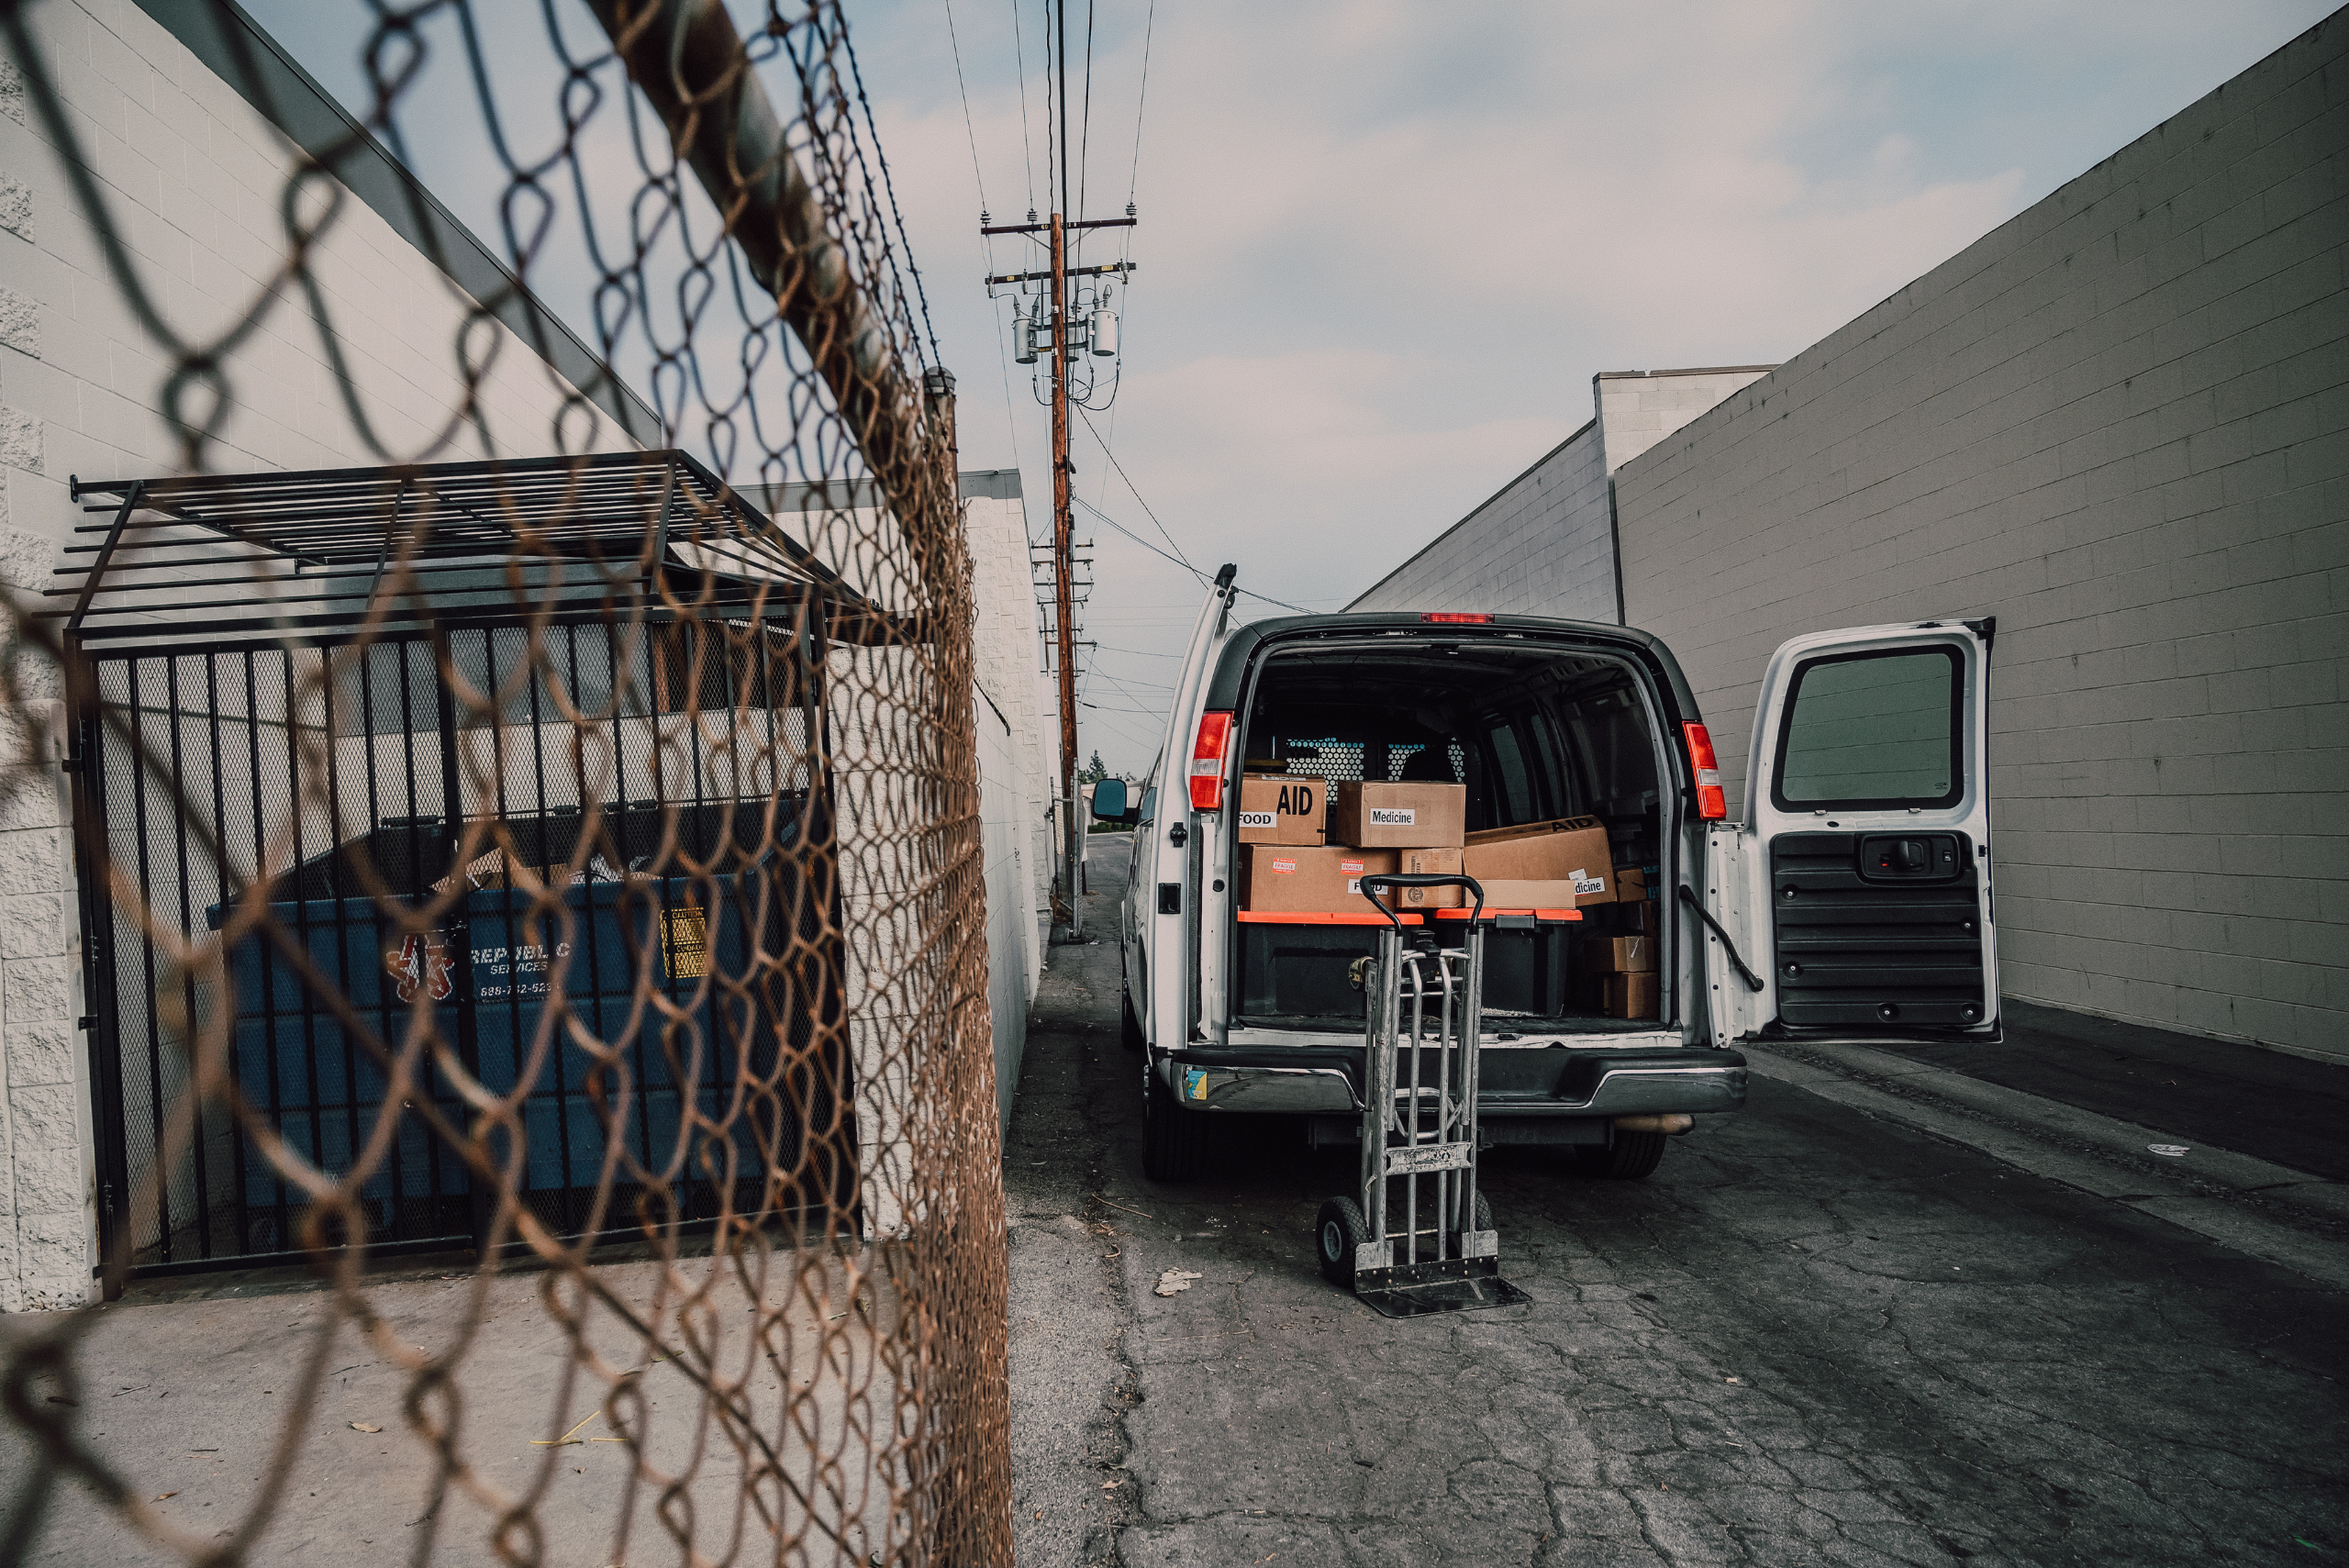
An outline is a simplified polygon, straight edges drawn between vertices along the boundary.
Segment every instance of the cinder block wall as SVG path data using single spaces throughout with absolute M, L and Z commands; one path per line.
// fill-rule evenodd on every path
M 2000 957 L 2009 995 L 2349 1061 L 2349 709 L 2343 706 L 2349 584 L 2349 15 L 2337 14 L 1616 473 L 1628 619 L 1666 636 L 1687 666 L 1731 772 L 1742 780 L 1762 662 L 1782 639 L 1821 628 L 1962 614 L 1998 617 L 1991 717 Z
M 1768 371 L 1766 366 L 1599 373 L 1593 380 L 1595 418 L 1348 606 L 1350 610 L 1448 610 L 1517 613 L 1613 623 L 1619 617 L 1609 478 L 1619 467 Z
M 1606 473 L 1598 422 L 1580 429 L 1406 563 L 1348 606 L 1350 610 L 1441 610 L 1538 614 L 1614 622 L 1617 609 L 1607 503 Z
M 1609 474 L 1774 368 L 1767 365 L 1599 373 L 1594 378 L 1594 399 Z

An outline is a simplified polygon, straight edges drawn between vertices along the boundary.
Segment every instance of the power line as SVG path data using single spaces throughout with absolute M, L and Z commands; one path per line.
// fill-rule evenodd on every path
M 974 180 L 981 198 L 982 211 L 985 210 L 988 205 L 985 195 L 983 172 L 975 142 L 975 129 L 968 100 L 967 88 L 959 50 L 959 41 L 952 9 L 952 0 L 945 0 L 945 8 L 957 72 L 958 84 L 965 117 L 967 135 L 974 161 Z
M 1078 166 L 1078 191 L 1074 216 L 1084 216 L 1089 157 L 1089 123 L 1095 6 L 1094 0 L 1087 0 L 1087 18 L 1085 34 L 1085 77 Z
M 931 322 L 924 287 L 901 217 L 888 162 L 862 76 L 852 39 L 843 16 L 840 33 L 852 66 L 852 75 L 872 139 L 876 160 L 880 165 L 883 187 L 906 259 L 906 266 L 913 277 L 926 336 L 930 339 L 932 364 L 942 364 L 943 360 Z M 872 195 L 869 174 L 864 178 L 869 200 Z
M 1079 497 L 1072 496 L 1074 503 L 1084 507 L 1098 520 L 1141 547 L 1190 573 L 1202 583 L 1212 583 L 1210 576 L 1185 561 L 1169 554 Z M 1300 614 L 1317 613 L 1303 606 L 1235 586 L 1233 591 Z
M 1023 142 L 1023 169 L 1025 173 L 1030 213 L 1035 209 L 1034 162 L 1031 139 L 1030 133 L 1030 117 L 1025 90 L 1024 46 L 1019 23 L 1019 0 L 1011 0 L 1015 31 L 1015 56 L 1019 72 Z
M 1138 184 L 1138 171 L 1143 109 L 1146 103 L 1147 74 L 1152 32 L 1154 28 L 1154 0 L 1152 0 L 1146 22 L 1145 44 L 1137 108 L 1137 121 L 1134 140 L 1132 167 L 1130 172 L 1130 188 L 1129 204 L 1132 203 Z
M 1196 573 L 1197 569 L 1189 562 L 1178 543 L 1141 496 L 1137 488 L 1122 468 L 1108 445 L 1091 425 L 1089 417 L 1079 404 L 1078 408 L 1081 417 L 1106 457 L 1139 504 L 1181 559 L 1180 563 Z M 1095 507 L 1097 516 L 1101 515 Z

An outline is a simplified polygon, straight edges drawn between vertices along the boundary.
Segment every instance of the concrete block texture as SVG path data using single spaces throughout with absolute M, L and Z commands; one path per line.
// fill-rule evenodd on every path
M 1533 614 L 1609 622 L 1618 619 L 1605 457 L 1598 421 L 1580 429 L 1418 555 L 1351 604 L 1349 610 L 1439 610 Z
M 1770 650 L 1788 637 L 1839 626 L 1995 614 L 1990 774 L 1998 822 L 2002 969 L 2011 995 L 2349 1061 L 2349 902 L 2338 890 L 2349 864 L 2337 717 L 2346 685 L 2339 638 L 2349 600 L 2349 439 L 2341 435 L 2349 407 L 2349 196 L 2341 194 L 2349 117 L 2323 106 L 2349 67 L 2349 17 L 2336 15 L 1771 373 L 1618 460 L 1635 437 L 1608 435 L 1627 620 L 1664 636 L 1687 668 L 1736 795 L 1744 782 L 1760 673 Z M 1672 417 L 1641 383 L 1600 381 L 1599 398 L 1634 415 Z

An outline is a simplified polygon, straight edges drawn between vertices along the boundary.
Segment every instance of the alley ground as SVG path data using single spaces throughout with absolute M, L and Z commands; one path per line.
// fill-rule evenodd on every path
M 1021 1566 L 1478 1564 L 2349 1562 L 2349 1190 L 2341 1184 L 2343 1069 L 2215 1047 L 2190 1060 L 2121 1027 L 2043 1018 L 2036 1051 L 1759 1053 L 1748 1108 L 1678 1140 L 1645 1183 L 1578 1180 L 1544 1157 L 1495 1154 L 1486 1167 L 1508 1274 L 1532 1295 L 1530 1307 L 1387 1321 L 1320 1279 L 1309 1234 L 1318 1203 L 1352 1182 L 1351 1153 L 1308 1153 L 1291 1128 L 1252 1123 L 1219 1145 L 1218 1173 L 1192 1186 L 1153 1184 L 1141 1174 L 1138 1057 L 1119 1046 L 1116 948 L 1056 947 L 1033 1019 L 1006 1164 L 1012 1225 L 1014 1436 Z M 1126 853 L 1124 838 L 1095 840 L 1090 918 L 1107 930 Z M 1168 1268 L 1202 1276 L 1170 1298 L 1152 1291 Z M 2172 1159 L 2145 1149 L 2171 1138 L 2192 1151 Z

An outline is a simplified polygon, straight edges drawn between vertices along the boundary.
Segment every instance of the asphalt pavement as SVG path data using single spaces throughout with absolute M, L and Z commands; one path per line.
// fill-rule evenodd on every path
M 1746 1110 L 1702 1121 L 1643 1183 L 1580 1179 L 1536 1152 L 1496 1151 L 1486 1163 L 1507 1267 L 1531 1306 L 1405 1321 L 1386 1320 L 1320 1279 L 1311 1248 L 1316 1207 L 1353 1181 L 1351 1152 L 1309 1152 L 1297 1126 L 1268 1119 L 1219 1126 L 1214 1174 L 1182 1187 L 1148 1182 L 1141 1165 L 1140 1058 L 1119 1045 L 1118 953 L 1110 944 L 1055 947 L 1034 1013 L 1006 1165 L 1012 1228 L 1014 1452 L 1021 1565 L 1808 1563 L 2349 1563 L 2349 1203 L 2323 1099 L 2339 1104 L 2345 1070 L 2255 1052 L 2241 1057 L 2024 1011 L 2009 1033 L 2043 1043 L 1969 1062 L 1930 1051 L 1760 1051 Z M 1122 840 L 1096 842 L 1088 918 L 1106 930 L 1122 869 Z M 1169 1296 L 1154 1293 L 1168 1270 L 1198 1276 Z

